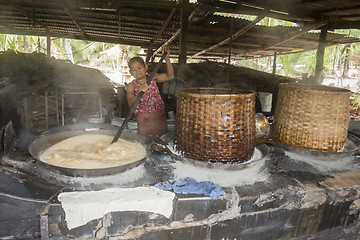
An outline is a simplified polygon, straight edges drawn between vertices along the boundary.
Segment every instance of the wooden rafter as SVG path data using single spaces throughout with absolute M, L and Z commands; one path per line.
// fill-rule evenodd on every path
M 336 21 L 328 23 L 329 29 L 339 29 L 337 28 L 344 29 L 360 29 L 360 20 L 358 21 Z
M 176 11 L 176 10 L 174 7 L 169 14 L 167 18 L 164 22 L 159 31 L 156 33 L 151 41 L 150 45 L 152 48 L 152 46 L 156 41 L 159 37 L 164 31 L 169 24 L 174 15 Z
M 260 15 L 254 20 L 236 32 L 237 33 L 232 34 L 232 36 L 228 37 L 222 41 L 212 46 L 197 53 L 190 57 L 190 59 L 200 55 L 208 51 L 210 51 L 218 47 L 228 43 L 230 40 L 231 39 L 235 39 L 246 32 L 253 27 L 266 16 L 265 15 L 264 13 L 261 15 Z
M 0 21 L 0 25 L 11 31 L 16 31 L 16 29 L 6 23 L 2 21 Z
M 172 37 L 171 37 L 155 51 L 154 52 L 152 56 L 154 57 L 161 50 L 163 46 L 167 46 L 177 38 L 180 34 L 180 29 L 178 29 L 175 34 L 174 33 Z M 193 10 L 189 17 L 189 25 L 190 25 L 195 15 L 195 10 Z
M 245 36 L 256 37 L 260 37 L 270 39 L 278 39 L 278 40 L 282 37 L 278 35 L 269 34 L 261 32 L 253 32 L 249 31 L 242 34 Z M 190 26 L 189 29 L 193 31 L 198 31 L 198 32 L 202 31 L 204 32 L 208 31 L 215 32 L 223 34 L 226 34 L 228 31 L 226 29 L 220 28 L 210 28 L 206 27 Z M 301 43 L 305 43 L 314 44 L 318 42 L 317 40 L 306 39 L 300 38 L 294 38 L 296 39 L 292 39 L 292 41 Z M 196 39 L 196 41 L 201 41 L 198 39 Z
M 118 36 L 120 40 L 121 34 L 121 10 L 119 7 L 117 11 L 118 13 Z
M 281 40 L 263 47 L 262 46 L 261 50 L 265 50 L 274 47 L 298 37 L 306 33 L 311 30 L 316 29 L 323 26 L 327 24 L 327 21 L 321 21 L 321 22 L 313 24 L 309 26 L 296 31 L 288 34 L 284 36 Z
M 282 0 L 278 1 L 259 1 L 241 0 L 219 1 L 191 1 L 187 8 L 191 13 L 188 19 L 187 41 L 179 41 L 180 32 L 178 28 L 181 23 L 181 11 L 178 1 L 140 0 L 123 0 L 119 1 L 107 0 L 83 0 L 79 1 L 61 0 L 0 0 L 1 17 L 0 28 L 1 33 L 71 38 L 92 41 L 139 46 L 143 48 L 149 48 L 149 43 L 153 43 L 154 55 L 148 56 L 158 56 L 162 46 L 170 45 L 172 58 L 185 55 L 190 57 L 212 46 L 224 44 L 206 52 L 195 58 L 212 58 L 227 57 L 231 48 L 231 57 L 270 55 L 275 51 L 280 55 L 286 52 L 308 50 L 319 44 L 318 33 L 301 35 L 307 31 L 295 32 L 301 27 L 285 27 L 281 26 L 271 27 L 257 25 L 244 32 L 230 44 L 218 43 L 231 35 L 251 22 L 238 18 L 233 14 L 245 14 L 258 16 L 262 13 L 269 17 L 292 20 L 302 26 L 318 23 L 326 18 L 329 31 L 335 29 L 360 29 L 359 11 L 360 7 L 357 0 L 344 0 L 340 5 L 335 1 Z M 360 40 L 354 37 L 329 32 L 327 43 L 332 44 L 352 43 Z M 224 27 L 231 18 L 234 23 L 234 30 L 230 31 L 229 27 Z M 182 46 L 186 43 L 186 53 L 179 51 L 181 42 Z M 217 15 L 218 11 L 225 15 Z M 66 4 L 67 10 L 62 6 Z
M 263 7 L 256 5 L 249 6 L 251 5 L 251 4 L 243 2 L 244 3 L 238 2 L 238 4 L 234 6 L 224 7 L 225 6 L 221 7 L 210 6 L 200 5 L 201 6 L 196 5 L 197 8 L 213 12 L 223 12 L 237 14 L 241 14 L 258 16 L 262 14 L 265 11 Z M 269 17 L 283 20 L 296 22 L 297 21 L 314 22 L 315 20 L 314 18 L 308 17 L 298 16 L 294 14 L 291 15 L 287 14 L 283 14 L 276 11 L 271 10 L 266 12 L 266 17 Z
M 260 48 L 263 46 L 260 44 L 249 43 L 239 42 L 234 42 L 232 43 L 233 49 L 233 51 L 243 51 L 247 50 L 244 48 Z M 189 39 L 188 44 L 188 46 L 192 48 L 196 48 L 197 47 L 201 49 L 203 46 L 205 49 L 206 43 L 207 45 L 212 42 L 206 39 L 191 41 L 195 39 Z M 291 47 L 287 46 L 285 47 L 281 46 L 281 47 L 276 46 L 272 48 L 274 49 L 278 49 L 284 51 L 288 51 L 295 50 L 299 49 L 296 47 Z M 225 51 L 229 48 L 224 46 L 222 47 L 217 47 L 216 49 Z M 193 44 L 193 42 L 196 42 L 196 44 Z M 268 51 L 271 52 L 273 51 Z
M 321 27 L 327 24 L 327 22 L 325 21 L 320 22 L 315 24 L 313 24 L 307 27 L 296 31 L 286 35 L 278 41 L 268 45 L 262 47 L 257 50 L 249 50 L 245 51 L 244 54 L 232 56 L 235 58 L 242 57 L 240 56 L 246 55 L 246 53 L 247 52 L 253 54 L 257 53 L 258 52 L 267 52 L 265 51 L 271 48 L 277 48 L 277 46 L 285 42 L 292 40 L 294 40 L 294 38 L 298 37 L 306 33 L 311 30 Z M 307 51 L 311 50 L 312 49 L 308 49 Z
M 88 36 L 87 34 L 80 23 L 75 16 L 68 6 L 67 7 L 64 3 L 63 6 L 63 8 L 65 11 L 76 25 L 82 34 L 87 38 Z
M 340 16 L 340 20 L 343 21 L 360 21 L 360 15 L 349 15 L 341 17 Z
M 35 16 L 32 15 L 27 13 L 26 9 L 25 9 L 18 4 L 14 4 L 14 8 L 20 13 L 32 21 L 37 23 L 40 26 L 46 30 L 46 32 L 51 32 L 51 30 L 47 25 L 42 22 Z
M 341 9 L 334 10 L 330 11 L 323 12 L 322 15 L 331 16 L 339 16 L 356 15 L 360 15 L 360 7 L 356 7 L 358 8 Z

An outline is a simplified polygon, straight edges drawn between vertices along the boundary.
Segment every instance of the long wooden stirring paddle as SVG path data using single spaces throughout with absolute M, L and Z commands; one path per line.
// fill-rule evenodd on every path
M 130 109 L 128 114 L 122 123 L 122 124 L 114 138 L 111 143 L 111 144 L 117 142 L 125 127 L 127 123 L 130 119 L 135 110 L 141 99 L 145 93 L 144 91 L 141 91 L 136 100 Z M 165 51 L 160 60 L 150 75 L 147 79 L 147 84 L 150 85 L 152 80 L 159 69 L 161 65 L 167 54 L 167 52 Z

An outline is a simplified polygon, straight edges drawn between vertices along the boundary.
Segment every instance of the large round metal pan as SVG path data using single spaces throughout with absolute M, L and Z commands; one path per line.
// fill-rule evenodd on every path
M 199 167 L 206 168 L 214 169 L 229 170 L 239 170 L 246 169 L 258 164 L 258 162 L 266 157 L 269 151 L 268 145 L 264 144 L 260 144 L 255 147 L 253 155 L 251 159 L 245 162 L 239 163 L 212 163 L 195 160 L 179 155 L 175 154 L 174 144 L 175 135 L 174 132 L 169 132 L 160 137 L 163 142 L 171 156 L 181 162 L 182 162 Z M 172 143 L 172 147 L 170 147 L 169 143 Z
M 245 162 L 239 163 L 212 163 L 195 160 L 189 158 L 183 157 L 180 158 L 182 162 L 186 163 L 203 168 L 216 169 L 235 171 L 240 170 L 247 169 L 257 164 L 261 160 L 265 158 L 268 153 L 268 148 L 266 144 L 262 144 L 255 147 L 254 152 L 253 158 Z
M 318 151 L 302 148 L 289 145 L 279 142 L 276 143 L 276 146 L 289 152 L 296 154 L 300 156 L 308 157 L 313 159 L 324 160 L 328 160 L 328 161 L 340 159 L 352 156 L 357 152 L 360 150 L 360 139 L 357 137 L 349 133 L 343 150 L 338 152 L 332 152 Z
M 41 165 L 52 171 L 55 171 L 65 175 L 76 177 L 93 177 L 110 175 L 126 171 L 139 165 L 146 160 L 146 157 L 132 163 L 109 168 L 91 169 L 85 169 L 65 168 L 46 163 L 40 160 L 40 156 L 43 151 L 55 144 L 61 141 L 74 136 L 86 134 L 101 134 L 115 136 L 118 129 L 118 127 L 106 124 L 77 124 L 75 125 L 68 125 L 51 129 L 49 131 L 45 132 L 38 138 L 31 143 L 29 147 L 29 151 L 32 156 L 38 160 L 35 162 Z M 144 145 L 149 155 L 150 152 L 148 139 L 142 136 L 128 132 L 122 132 L 121 138 Z

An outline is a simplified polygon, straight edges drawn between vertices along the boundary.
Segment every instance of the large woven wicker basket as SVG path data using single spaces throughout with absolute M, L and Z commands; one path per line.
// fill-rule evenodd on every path
M 177 149 L 181 151 L 185 156 L 195 160 L 207 162 L 220 162 L 225 163 L 244 162 L 252 157 L 254 150 L 255 128 L 255 94 L 252 92 L 238 89 L 194 88 L 178 91 L 176 114 L 175 135 Z
M 344 146 L 347 138 L 347 134 L 349 123 L 350 91 L 346 89 L 317 85 L 290 83 L 280 83 L 275 112 L 275 120 L 273 133 L 276 140 L 289 145 L 318 151 L 335 152 L 340 151 Z

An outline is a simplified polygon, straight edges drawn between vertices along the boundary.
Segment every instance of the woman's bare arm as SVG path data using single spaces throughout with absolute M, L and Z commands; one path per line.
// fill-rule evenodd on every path
M 170 50 L 167 48 L 163 48 L 163 52 L 166 51 L 168 53 L 166 57 L 165 58 L 166 67 L 167 71 L 166 73 L 159 73 L 155 74 L 156 81 L 159 83 L 164 82 L 171 80 L 175 77 L 174 72 L 173 66 L 172 65 L 170 61 L 169 54 L 170 56 Z
M 133 83 L 130 83 L 126 85 L 127 99 L 128 105 L 131 107 L 135 102 L 137 98 L 137 95 L 135 95 L 135 91 L 134 93 L 135 87 Z

